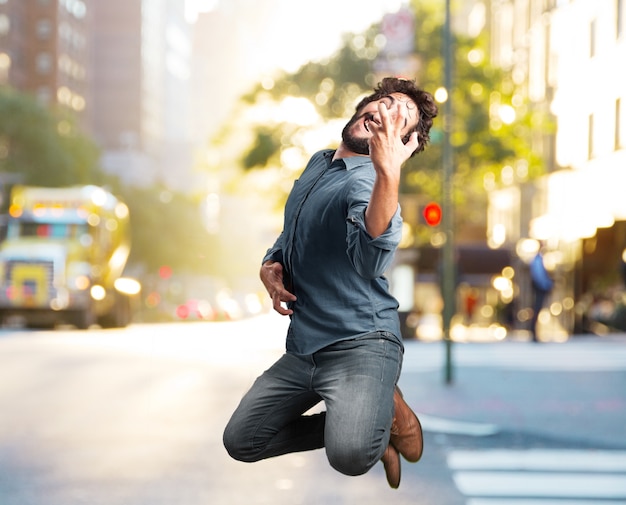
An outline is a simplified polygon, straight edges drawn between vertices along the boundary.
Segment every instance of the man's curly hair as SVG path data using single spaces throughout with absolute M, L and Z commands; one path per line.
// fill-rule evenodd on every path
M 403 140 L 406 142 L 411 133 L 418 132 L 419 147 L 411 154 L 413 155 L 424 150 L 430 139 L 429 133 L 433 123 L 433 119 L 438 115 L 438 108 L 433 97 L 430 93 L 418 88 L 414 81 L 406 79 L 393 77 L 385 77 L 377 86 L 372 94 L 362 99 L 356 107 L 357 112 L 369 103 L 380 99 L 393 93 L 402 93 L 409 97 L 417 106 L 419 113 L 419 119 L 417 124 Z

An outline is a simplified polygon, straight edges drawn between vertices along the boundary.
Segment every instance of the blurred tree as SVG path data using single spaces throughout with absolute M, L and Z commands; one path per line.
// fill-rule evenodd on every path
M 377 35 L 377 27 L 371 27 L 366 33 L 358 35 L 344 35 L 344 46 L 331 58 L 305 64 L 294 74 L 281 73 L 256 85 L 240 101 L 231 115 L 232 121 L 226 123 L 215 137 L 211 140 L 213 156 L 203 169 L 215 175 L 222 182 L 222 190 L 236 195 L 241 187 L 240 178 L 247 176 L 255 177 L 254 171 L 264 170 L 266 183 L 258 189 L 276 202 L 276 209 L 281 208 L 297 173 L 303 169 L 308 157 L 315 150 L 336 145 L 340 139 L 342 124 L 337 124 L 331 134 L 309 135 L 317 131 L 328 131 L 327 125 L 334 120 L 342 122 L 352 114 L 355 103 L 364 92 L 376 83 L 376 77 L 372 71 L 373 61 L 380 49 L 380 39 Z M 311 109 L 300 110 L 293 101 L 284 114 L 271 114 L 270 108 L 281 108 L 290 96 L 306 101 Z M 316 114 L 316 119 L 305 121 L 302 115 L 311 116 L 311 110 Z M 291 163 L 285 163 L 285 154 L 289 153 Z M 299 164 L 294 164 L 294 160 L 299 158 Z M 300 157 L 293 157 L 297 151 Z M 250 112 L 256 109 L 261 113 Z
M 508 166 L 515 174 L 516 181 L 524 181 L 541 175 L 545 169 L 539 149 L 534 149 L 533 135 L 552 132 L 554 127 L 546 114 L 532 110 L 525 92 L 515 86 L 509 73 L 490 65 L 488 51 L 489 33 L 484 30 L 475 38 L 461 33 L 453 33 L 453 87 L 449 97 L 452 101 L 452 127 L 451 141 L 454 152 L 454 199 L 456 211 L 455 219 L 458 230 L 473 225 L 483 226 L 486 220 L 487 190 L 503 179 L 503 174 L 509 174 Z M 440 2 L 419 2 L 413 1 L 416 23 L 416 50 L 421 62 L 418 80 L 422 87 L 433 92 L 442 86 L 444 69 L 442 28 L 444 20 Z M 431 135 L 431 145 L 425 152 L 413 158 L 408 162 L 404 172 L 403 192 L 425 194 L 437 200 L 441 198 L 442 137 L 443 117 L 436 120 Z
M 164 264 L 170 265 L 176 273 L 191 272 L 210 273 L 212 264 L 209 260 L 210 249 L 210 238 L 202 224 L 200 205 L 196 197 L 168 191 L 161 187 L 140 188 L 124 186 L 117 178 L 103 173 L 98 167 L 99 155 L 97 147 L 89 138 L 82 134 L 71 117 L 60 110 L 48 110 L 29 95 L 7 88 L 0 88 L 0 173 L 15 174 L 23 184 L 56 187 L 79 184 L 95 184 L 107 186 L 129 206 L 131 219 L 131 256 L 128 262 L 142 265 L 142 269 L 148 272 L 155 272 Z
M 99 153 L 94 143 L 81 133 L 72 117 L 60 110 L 48 110 L 29 95 L 19 92 L 7 87 L 0 87 L 0 173 L 19 174 L 23 183 L 44 186 L 62 186 L 74 184 L 101 183 L 104 178 L 98 168 Z
M 284 74 L 263 81 L 242 99 L 239 111 L 233 115 L 238 123 L 225 126 L 215 144 L 229 145 L 229 137 L 236 135 L 237 140 L 230 152 L 241 153 L 240 159 L 229 159 L 228 166 L 237 166 L 249 172 L 260 169 L 277 172 L 271 195 L 280 199 L 279 206 L 292 185 L 286 182 L 295 179 L 311 152 L 311 142 L 307 142 L 307 133 L 335 120 L 341 121 L 325 145 L 315 144 L 314 148 L 332 147 L 338 142 L 342 126 L 352 114 L 359 97 L 370 90 L 382 76 L 375 73 L 374 64 L 385 42 L 376 25 L 362 34 L 345 36 L 343 47 L 330 59 L 306 64 L 293 74 Z M 526 96 L 513 82 L 511 75 L 490 65 L 488 55 L 488 33 L 484 31 L 475 38 L 459 33 L 453 34 L 454 54 L 454 85 L 450 94 L 453 110 L 452 141 L 455 167 L 454 194 L 457 228 L 485 227 L 488 187 L 498 184 L 506 173 L 509 183 L 512 172 L 516 181 L 528 180 L 543 173 L 541 146 L 536 149 L 532 139 L 554 130 L 547 114 L 532 109 Z M 415 22 L 415 55 L 419 63 L 416 78 L 420 86 L 434 93 L 444 82 L 443 37 L 444 14 L 440 1 L 412 0 Z M 442 189 L 442 118 L 438 117 L 431 132 L 431 144 L 425 152 L 409 160 L 403 172 L 402 192 L 440 201 Z M 272 118 L 267 114 L 250 122 L 248 136 L 243 135 L 242 115 L 245 107 L 256 107 L 273 102 L 277 107 L 287 96 L 307 99 L 320 116 L 316 123 L 297 124 L 294 120 Z M 295 148 L 300 150 L 302 162 L 298 169 L 285 169 L 286 154 Z M 209 170 L 223 170 L 224 158 Z M 228 178 L 241 177 L 231 169 Z
M 163 265 L 168 265 L 176 275 L 190 272 L 207 275 L 219 273 L 213 271 L 211 238 L 203 224 L 200 204 L 195 197 L 169 190 L 163 187 L 156 186 L 145 188 L 122 186 L 118 185 L 114 191 L 128 204 L 131 220 L 132 240 L 130 262 L 142 265 L 144 271 L 149 274 L 156 274 Z

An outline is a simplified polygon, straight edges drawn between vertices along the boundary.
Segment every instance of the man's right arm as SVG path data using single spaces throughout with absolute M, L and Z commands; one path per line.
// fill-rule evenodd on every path
M 274 310 L 282 315 L 291 315 L 293 311 L 283 306 L 281 303 L 295 301 L 296 297 L 285 288 L 284 283 L 283 250 L 283 233 L 281 232 L 274 244 L 267 252 L 263 259 L 260 271 L 260 278 L 272 300 Z
M 376 177 L 372 191 L 370 200 L 365 213 L 365 224 L 368 232 L 374 239 L 386 231 L 398 207 L 400 178 L 402 166 L 408 159 L 418 146 L 418 138 L 416 132 L 411 133 L 409 140 L 405 145 L 402 139 L 402 133 L 406 118 L 406 109 L 398 103 L 395 116 L 391 115 L 385 104 L 380 103 L 378 107 L 381 119 L 380 125 L 374 122 L 370 124 L 373 134 L 369 142 L 370 157 L 376 172 Z
M 281 263 L 273 260 L 267 260 L 262 264 L 260 272 L 260 278 L 273 301 L 273 307 L 275 311 L 282 315 L 292 315 L 294 311 L 285 307 L 281 303 L 293 302 L 296 300 L 296 296 L 285 288 L 283 280 L 283 267 Z

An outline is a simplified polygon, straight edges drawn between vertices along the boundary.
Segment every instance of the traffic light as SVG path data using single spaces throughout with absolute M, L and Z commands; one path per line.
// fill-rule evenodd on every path
M 430 226 L 436 226 L 440 224 L 442 217 L 442 210 L 439 204 L 435 202 L 429 202 L 423 209 L 423 216 L 426 223 Z

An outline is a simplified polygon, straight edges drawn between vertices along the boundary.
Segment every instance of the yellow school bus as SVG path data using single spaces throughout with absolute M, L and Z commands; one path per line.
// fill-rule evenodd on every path
M 125 204 L 103 188 L 89 185 L 60 188 L 35 187 L 17 185 L 11 191 L 6 237 L 0 246 L 0 317 L 4 323 L 16 318 L 28 326 L 48 327 L 63 323 L 85 329 L 96 323 L 103 327 L 124 327 L 131 321 L 133 303 L 140 291 L 140 285 L 136 280 L 122 276 L 130 250 L 129 233 L 129 211 Z

